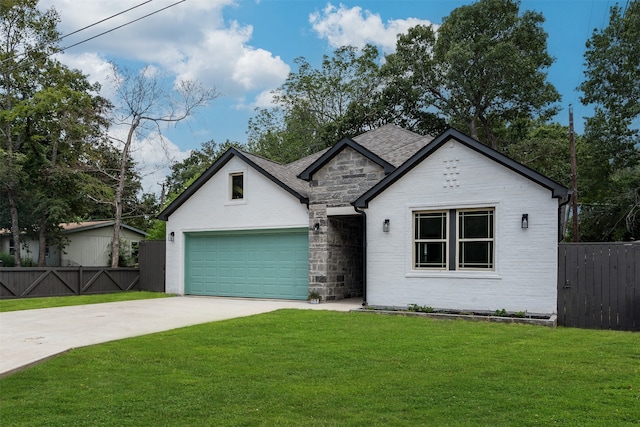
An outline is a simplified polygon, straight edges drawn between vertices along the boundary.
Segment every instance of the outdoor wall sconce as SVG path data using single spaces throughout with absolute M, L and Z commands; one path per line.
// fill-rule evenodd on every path
M 389 219 L 385 219 L 383 222 L 383 232 L 389 232 L 390 225 L 390 221 Z
M 521 224 L 521 228 L 526 229 L 528 228 L 528 214 L 524 214 L 522 215 Z
M 175 234 L 172 230 L 172 232 L 170 232 L 169 237 L 169 241 L 173 242 L 175 238 Z
M 313 231 L 316 233 L 318 233 L 320 229 L 320 225 L 319 223 L 315 223 L 313 227 Z

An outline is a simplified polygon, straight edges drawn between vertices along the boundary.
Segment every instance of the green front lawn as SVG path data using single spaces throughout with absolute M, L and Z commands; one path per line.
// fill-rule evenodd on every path
M 139 291 L 127 291 L 123 292 L 93 295 L 68 296 L 62 297 L 42 297 L 32 298 L 6 299 L 0 300 L 0 312 L 3 312 L 34 309 L 56 307 L 80 305 L 145 299 L 170 297 L 166 293 Z
M 640 424 L 640 335 L 633 333 L 459 321 L 443 321 L 422 318 L 283 309 L 273 313 L 213 323 L 78 349 L 35 367 L 0 380 L 0 418 L 3 426 L 352 426 L 621 426 Z

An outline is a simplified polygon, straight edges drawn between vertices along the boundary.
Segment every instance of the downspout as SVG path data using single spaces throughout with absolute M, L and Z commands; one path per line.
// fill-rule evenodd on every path
M 367 221 L 366 212 L 354 206 L 355 211 L 359 213 L 362 217 L 363 221 L 363 230 L 362 251 L 363 273 L 362 271 L 363 289 L 363 301 L 362 306 L 368 306 L 367 297 Z

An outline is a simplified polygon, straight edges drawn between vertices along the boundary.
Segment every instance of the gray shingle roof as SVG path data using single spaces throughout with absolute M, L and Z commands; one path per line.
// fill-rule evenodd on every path
M 181 205 L 234 156 L 238 157 L 304 203 L 308 203 L 309 193 L 309 185 L 305 180 L 298 178 L 303 172 L 310 175 L 309 169 L 320 168 L 337 153 L 332 152 L 346 144 L 374 160 L 385 165 L 391 171 L 389 175 L 358 198 L 354 204 L 359 207 L 366 207 L 367 203 L 435 150 L 448 138 L 454 138 L 466 145 L 547 188 L 552 189 L 554 197 L 565 199 L 569 194 L 565 187 L 535 172 L 457 131 L 450 129 L 437 137 L 423 136 L 390 124 L 349 139 L 344 139 L 332 147 L 285 165 L 233 148 L 226 152 L 171 204 L 158 217 L 164 220 Z
M 308 184 L 305 182 L 297 178 L 293 168 L 290 167 L 291 164 L 287 165 L 282 165 L 271 160 L 242 151 L 245 156 L 265 170 L 267 172 L 287 186 L 304 196 L 308 198 Z
M 430 136 L 424 136 L 404 129 L 392 124 L 388 124 L 379 128 L 352 138 L 353 140 L 377 155 L 396 167 L 398 167 L 423 147 L 434 139 Z

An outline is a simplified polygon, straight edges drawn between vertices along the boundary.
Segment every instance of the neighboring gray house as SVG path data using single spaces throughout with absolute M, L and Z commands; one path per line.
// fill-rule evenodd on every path
M 110 255 L 114 221 L 109 220 L 74 223 L 60 224 L 66 243 L 62 251 L 55 245 L 46 248 L 46 266 L 110 266 Z M 122 252 L 127 256 L 137 257 L 139 242 L 144 239 L 146 233 L 133 227 L 122 224 L 120 234 Z M 31 259 L 37 266 L 38 260 L 38 240 L 25 239 L 21 244 L 21 256 L 26 259 Z M 12 254 L 15 250 L 11 233 L 7 230 L 1 230 L 0 235 L 0 252 Z
M 60 255 L 60 266 L 110 266 L 111 243 L 114 229 L 114 221 L 109 219 L 104 221 L 96 221 L 62 224 L 63 234 L 68 241 Z M 146 233 L 136 228 L 123 224 L 120 229 L 121 250 L 124 256 L 137 258 L 139 242 L 145 238 Z
M 158 216 L 167 222 L 166 289 L 169 293 L 269 298 L 305 299 L 311 290 L 319 291 L 325 300 L 364 296 L 366 303 L 377 306 L 427 305 L 435 308 L 469 310 L 505 310 L 550 313 L 556 311 L 557 250 L 562 214 L 571 194 L 568 189 L 452 128 L 435 138 L 422 136 L 389 124 L 351 139 L 345 138 L 329 149 L 283 166 L 232 147 Z

